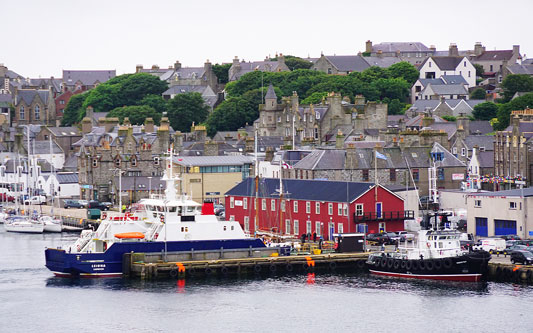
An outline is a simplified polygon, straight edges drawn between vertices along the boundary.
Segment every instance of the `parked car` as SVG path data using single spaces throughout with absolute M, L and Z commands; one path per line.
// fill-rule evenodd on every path
M 372 233 L 367 235 L 366 237 L 367 241 L 379 244 L 391 244 L 395 243 L 395 240 L 391 239 L 391 237 L 396 237 L 398 236 L 394 233 L 388 233 L 385 232 L 381 233 Z
M 507 241 L 508 240 L 521 240 L 521 238 L 517 235 L 503 235 L 499 236 L 499 237 Z
M 398 233 L 401 238 L 401 241 L 410 241 L 414 240 L 415 236 L 414 234 L 407 231 L 399 231 Z
M 92 200 L 88 202 L 88 204 L 87 208 L 90 209 L 99 209 L 105 211 L 109 210 L 109 207 L 103 203 L 100 202 L 96 200 Z
M 533 255 L 531 252 L 524 250 L 516 250 L 511 253 L 511 263 L 515 264 L 516 263 L 529 264 L 533 263 Z
M 44 196 L 33 196 L 28 199 L 24 200 L 24 204 L 27 205 L 41 205 L 45 203 L 46 203 L 46 197 Z
M 64 204 L 64 208 L 66 209 L 71 208 L 83 208 L 83 207 L 79 202 L 78 200 L 65 200 Z
M 107 207 L 107 210 L 111 209 L 114 206 L 112 202 L 101 202 L 101 205 Z
M 15 200 L 14 196 L 10 195 L 6 193 L 0 193 L 0 201 L 3 202 L 14 202 Z
M 504 251 L 504 254 L 510 254 L 515 251 L 522 250 L 526 250 L 527 248 L 527 246 L 518 244 L 515 244 L 511 246 L 506 248 Z
M 498 238 L 487 238 L 479 240 L 479 242 L 477 246 L 476 244 L 473 248 L 477 250 L 483 250 L 491 253 L 494 252 L 502 252 L 507 249 L 506 248 L 506 242 L 504 239 Z
M 224 206 L 220 204 L 214 204 L 214 211 L 215 215 L 220 215 L 221 212 L 226 210 L 225 209 Z
M 78 200 L 78 201 L 82 208 L 88 208 L 88 201 L 86 200 Z
M 21 204 L 25 202 L 24 201 L 29 199 L 31 197 L 27 194 L 21 194 L 18 198 L 18 199 Z

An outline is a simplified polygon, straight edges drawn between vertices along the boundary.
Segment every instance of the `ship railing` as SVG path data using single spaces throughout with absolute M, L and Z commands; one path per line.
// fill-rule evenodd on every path
M 83 252 L 86 246 L 92 238 L 94 233 L 94 232 L 87 230 L 86 231 L 81 233 L 80 237 L 79 237 L 71 248 L 73 250 L 77 252 Z
M 149 229 L 148 230 L 146 234 L 146 239 L 149 240 L 153 240 L 154 237 L 161 225 L 162 224 L 157 223 L 153 223 Z

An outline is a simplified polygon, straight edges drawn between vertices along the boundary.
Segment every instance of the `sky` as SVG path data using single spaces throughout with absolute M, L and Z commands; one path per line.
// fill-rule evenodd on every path
M 117 70 L 117 75 L 134 72 L 137 64 L 148 68 L 155 64 L 164 69 L 178 61 L 185 67 L 201 67 L 208 58 L 213 63 L 229 63 L 236 56 L 247 61 L 260 60 L 278 53 L 303 57 L 319 57 L 322 53 L 326 55 L 352 55 L 364 50 L 366 39 L 376 44 L 382 42 L 421 42 L 427 46 L 434 45 L 440 50 L 447 50 L 450 43 L 456 43 L 460 50 L 471 49 L 479 41 L 489 50 L 506 50 L 517 44 L 521 53 L 533 57 L 530 18 L 533 7 L 533 0 L 520 0 L 512 2 L 512 7 L 502 5 L 502 1 L 486 0 L 450 0 L 437 2 L 428 0 L 382 0 L 378 1 L 340 0 L 270 0 L 262 1 L 226 0 L 222 1 L 202 0 L 153 0 L 149 1 L 129 0 L 47 0 L 0 0 L 0 21 L 4 31 L 0 48 L 0 63 L 24 77 L 61 77 L 63 69 L 74 70 Z

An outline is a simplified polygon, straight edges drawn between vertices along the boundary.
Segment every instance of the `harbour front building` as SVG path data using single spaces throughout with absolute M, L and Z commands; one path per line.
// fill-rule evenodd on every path
M 404 206 L 404 200 L 398 195 L 385 187 L 371 183 L 328 181 L 287 179 L 282 180 L 282 188 L 280 192 L 280 179 L 266 178 L 258 180 L 257 199 L 256 198 L 255 179 L 248 178 L 228 191 L 225 196 L 226 218 L 238 221 L 246 232 L 252 234 L 262 232 L 287 236 L 299 237 L 304 234 L 321 236 L 325 239 L 332 239 L 332 234 L 339 233 L 395 231 L 404 230 L 404 220 L 413 218 L 413 211 L 405 211 Z

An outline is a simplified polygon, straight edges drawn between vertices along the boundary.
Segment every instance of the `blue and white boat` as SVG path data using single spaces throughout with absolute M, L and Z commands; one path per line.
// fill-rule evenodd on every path
M 202 206 L 183 195 L 176 195 L 175 180 L 172 176 L 171 155 L 167 161 L 167 172 L 163 179 L 167 182 L 164 196 L 143 199 L 137 204 L 134 212 L 122 214 L 118 216 L 102 216 L 102 220 L 97 230 L 83 230 L 79 238 L 72 244 L 64 248 L 49 248 L 45 250 L 46 265 L 56 276 L 69 277 L 104 277 L 121 276 L 123 268 L 122 258 L 125 253 L 135 252 L 142 253 L 219 250 L 224 249 L 253 249 L 266 248 L 261 239 L 247 237 L 237 221 L 219 221 L 213 212 L 212 205 L 209 213 L 202 210 Z

